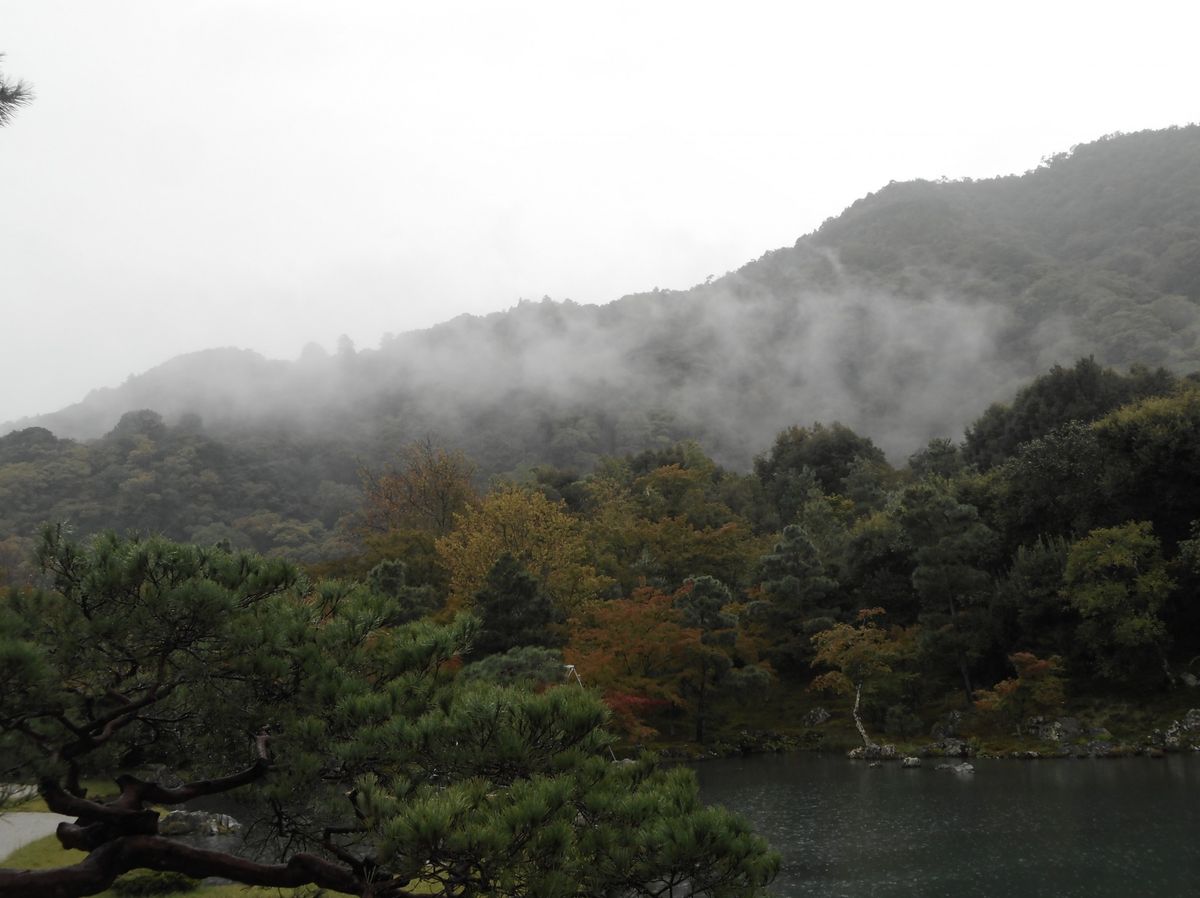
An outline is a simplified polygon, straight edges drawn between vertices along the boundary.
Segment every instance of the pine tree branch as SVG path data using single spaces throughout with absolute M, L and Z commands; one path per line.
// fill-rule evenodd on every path
M 181 804 L 198 797 L 226 792 L 261 779 L 269 772 L 271 765 L 267 759 L 259 758 L 253 765 L 239 772 L 220 778 L 194 781 L 175 788 L 164 787 L 160 783 L 145 781 L 131 775 L 117 776 L 116 782 L 123 792 L 119 804 L 129 807 L 139 806 L 143 801 L 169 805 Z

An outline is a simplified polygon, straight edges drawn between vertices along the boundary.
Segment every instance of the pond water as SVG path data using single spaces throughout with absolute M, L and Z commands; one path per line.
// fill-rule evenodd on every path
M 937 760 L 926 760 L 922 769 L 904 769 L 892 762 L 875 768 L 836 756 L 773 755 L 713 761 L 695 765 L 703 799 L 742 813 L 784 858 L 771 893 L 782 898 L 973 898 L 1051 898 L 1119 898 L 1200 896 L 1200 757 L 1176 755 L 1163 759 L 1004 761 L 973 760 L 973 776 L 934 769 Z

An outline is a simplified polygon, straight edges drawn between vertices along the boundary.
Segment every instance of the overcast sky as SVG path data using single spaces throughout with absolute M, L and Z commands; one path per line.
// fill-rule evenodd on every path
M 56 409 L 184 352 L 218 346 L 248 347 L 277 358 L 295 358 L 310 340 L 332 349 L 343 332 L 361 348 L 377 347 L 380 337 L 544 296 L 598 304 L 653 287 L 684 289 L 793 241 L 890 179 L 990 176 L 1029 170 L 1043 157 L 1100 135 L 1197 121 L 1194 19 L 1183 3 L 754 2 L 403 2 L 399 0 L 62 0 L 0 0 L 0 72 L 33 85 L 37 99 L 0 132 L 0 421 Z

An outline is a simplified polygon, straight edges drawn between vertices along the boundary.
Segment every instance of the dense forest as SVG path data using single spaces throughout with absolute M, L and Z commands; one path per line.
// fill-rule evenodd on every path
M 376 350 L 310 348 L 293 364 L 228 349 L 184 357 L 0 437 L 0 570 L 16 586 L 38 579 L 33 553 L 42 524 L 63 521 L 81 538 L 109 529 L 287 557 L 305 564 L 312 579 L 388 597 L 395 621 L 449 618 L 469 608 L 482 622 L 462 675 L 500 681 L 549 682 L 567 665 L 603 694 L 629 740 L 701 741 L 762 722 L 785 729 L 825 691 L 854 697 L 866 727 L 902 739 L 918 736 L 948 707 L 970 708 L 982 727 L 1005 731 L 1072 698 L 1131 690 L 1145 696 L 1196 683 L 1200 614 L 1191 598 L 1200 578 L 1200 384 L 1196 380 L 1200 250 L 1200 127 L 1110 137 L 1048 159 L 1035 172 L 987 181 L 890 184 L 796 243 L 689 291 L 655 291 L 596 308 L 546 301 L 388 339 Z
M 861 692 L 863 718 L 873 730 L 903 739 L 928 730 L 930 709 L 960 706 L 1014 721 L 1062 706 L 1067 685 L 1079 695 L 1131 690 L 1152 694 L 1195 679 L 1200 615 L 1191 599 L 1200 576 L 1200 384 L 1159 369 L 1134 368 L 1124 375 L 1086 358 L 1068 368 L 1056 367 L 977 419 L 961 444 L 937 437 L 896 468 L 870 439 L 838 423 L 787 427 L 744 474 L 721 467 L 694 441 L 603 460 L 588 473 L 537 465 L 520 480 L 496 479 L 481 488 L 476 465 L 463 453 L 425 441 L 407 445 L 384 467 L 360 469 L 360 494 L 330 479 L 305 487 L 300 465 L 281 443 L 272 468 L 223 447 L 194 427 L 166 425 L 152 412 L 131 414 L 105 439 L 82 445 L 30 428 L 0 440 L 8 513 L 20 507 L 20 489 L 54 491 L 53 513 L 84 529 L 113 526 L 309 558 L 309 576 L 390 597 L 396 622 L 472 610 L 483 622 L 463 674 L 508 682 L 554 682 L 567 662 L 606 697 L 629 738 L 707 741 L 713 728 L 779 713 L 765 702 L 822 688 Z M 33 542 L 11 534 L 3 544 L 10 580 L 26 581 Z M 288 495 L 304 525 L 259 506 L 276 494 Z M 731 705 L 751 715 L 728 717 Z

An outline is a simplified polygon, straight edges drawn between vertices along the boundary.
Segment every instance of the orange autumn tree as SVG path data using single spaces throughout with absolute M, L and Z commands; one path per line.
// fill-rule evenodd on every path
M 990 690 L 976 691 L 975 707 L 984 712 L 996 716 L 1014 726 L 1017 734 L 1021 736 L 1023 721 L 1029 716 L 1046 713 L 1061 707 L 1065 700 L 1064 682 L 1059 675 L 1062 671 L 1062 661 L 1057 655 L 1043 660 L 1030 652 L 1017 652 L 1008 657 L 1018 675 L 998 683 Z
M 408 445 L 398 452 L 395 460 L 377 472 L 363 467 L 359 472 L 365 498 L 359 528 L 365 537 L 394 531 L 417 530 L 442 536 L 452 528 L 455 516 L 479 500 L 472 482 L 477 467 L 461 451 L 444 449 L 427 438 Z
M 700 630 L 682 626 L 682 615 L 674 606 L 674 595 L 643 586 L 627 598 L 587 604 L 570 622 L 570 641 L 564 651 L 565 662 L 574 665 L 585 684 L 598 689 L 613 712 L 616 723 L 632 738 L 639 739 L 655 735 L 657 731 L 645 722 L 646 716 L 664 708 L 681 706 L 685 703 L 679 689 L 682 671 L 686 668 L 689 652 L 700 645 Z
M 741 630 L 730 591 L 712 577 L 691 578 L 671 595 L 649 588 L 637 589 L 630 598 L 589 604 L 571 622 L 571 640 L 565 652 L 567 662 L 574 665 L 586 684 L 600 689 L 623 728 L 635 739 L 655 734 L 643 719 L 650 712 L 668 707 L 687 711 L 695 723 L 695 741 L 702 743 L 715 698 L 724 694 L 761 695 L 768 687 L 772 675 L 769 666 L 760 663 Z

